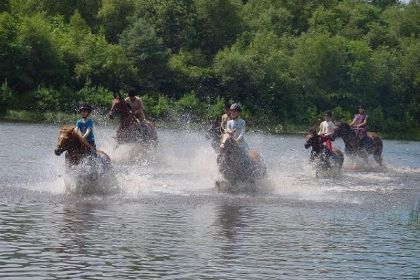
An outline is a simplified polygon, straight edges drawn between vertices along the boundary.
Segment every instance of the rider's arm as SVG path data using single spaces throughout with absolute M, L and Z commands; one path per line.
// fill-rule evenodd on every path
M 243 140 L 245 132 L 245 121 L 243 121 L 239 127 L 238 130 L 238 136 L 236 140 L 238 141 Z
M 224 131 L 227 127 L 227 121 L 228 123 L 227 115 L 225 114 L 223 115 L 222 116 L 220 124 L 220 131 L 223 132 L 224 132 Z
M 140 121 L 144 121 L 145 119 L 145 114 L 143 109 L 141 109 L 143 108 L 139 109 L 139 112 L 141 119 Z
M 80 121 L 79 119 L 76 123 L 76 124 L 75 128 L 77 133 L 81 135 L 82 135 L 82 133 L 80 129 Z
M 320 125 L 319 129 L 319 133 L 317 133 L 321 135 L 326 133 L 326 129 L 325 122 L 322 122 Z
M 356 115 L 353 120 L 349 125 L 352 126 L 355 124 L 356 120 Z
M 143 103 L 140 98 L 137 97 L 136 99 L 138 104 L 138 109 L 133 113 L 136 115 L 140 115 L 140 121 L 144 121 L 145 119 L 144 107 Z
M 88 136 L 91 132 L 92 131 L 91 128 L 87 128 L 85 134 L 81 135 L 84 137 L 82 138 L 87 138 Z
M 92 134 L 93 128 L 93 123 L 92 119 L 89 119 L 86 124 L 87 124 L 87 128 L 85 133 L 82 135 L 85 139 L 86 138 L 88 137 L 91 132 Z

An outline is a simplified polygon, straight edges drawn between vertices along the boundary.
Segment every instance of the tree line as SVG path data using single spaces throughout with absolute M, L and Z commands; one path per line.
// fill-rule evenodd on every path
M 71 0 L 0 0 L 0 114 L 11 109 L 37 111 L 72 111 L 79 101 L 89 102 L 99 107 L 108 107 L 112 97 L 111 93 L 134 87 L 143 96 L 149 115 L 156 118 L 168 117 L 175 108 L 179 112 L 187 112 L 200 118 L 210 118 L 219 115 L 225 101 L 238 101 L 243 104 L 245 116 L 253 123 L 259 125 L 288 124 L 310 124 L 318 121 L 323 110 L 331 109 L 336 119 L 351 119 L 357 105 L 366 104 L 370 118 L 370 126 L 372 130 L 401 132 L 420 130 L 420 1 L 416 0 L 406 3 L 393 0 L 301 0 Z

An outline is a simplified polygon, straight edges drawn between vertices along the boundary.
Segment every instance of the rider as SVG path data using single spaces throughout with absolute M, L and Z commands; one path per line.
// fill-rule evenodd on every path
M 143 103 L 140 98 L 136 96 L 135 90 L 133 88 L 128 91 L 128 96 L 125 100 L 126 102 L 129 106 L 134 116 L 141 122 L 145 121 L 144 107 Z
M 222 116 L 220 126 L 220 132 L 223 133 L 225 132 L 227 128 L 227 124 L 230 119 L 230 109 L 231 105 L 230 103 L 226 103 L 224 107 L 224 114 Z
M 240 117 L 241 110 L 241 106 L 239 103 L 235 103 L 231 105 L 230 110 L 230 119 L 227 123 L 227 127 L 225 131 L 233 133 L 235 139 L 241 147 L 247 150 L 248 149 L 248 145 L 246 143 L 244 139 L 245 129 L 245 121 L 241 118 Z
M 76 126 L 77 131 L 82 137 L 86 139 L 89 144 L 91 145 L 93 150 L 97 149 L 96 148 L 95 139 L 93 131 L 94 121 L 88 116 L 90 115 L 92 111 L 92 107 L 88 104 L 81 104 L 79 108 L 79 112 L 81 117 L 82 118 L 77 121 Z
M 349 124 L 355 131 L 357 135 L 360 139 L 364 139 L 367 135 L 367 127 L 368 115 L 366 114 L 365 107 L 364 105 L 360 105 L 359 107 L 358 105 L 358 112 L 354 117 L 353 121 Z
M 319 133 L 317 134 L 321 137 L 321 141 L 325 143 L 326 147 L 331 151 L 332 151 L 332 140 L 331 136 L 334 132 L 335 126 L 331 119 L 332 119 L 332 115 L 331 111 L 327 110 L 323 114 L 324 121 L 320 124 Z

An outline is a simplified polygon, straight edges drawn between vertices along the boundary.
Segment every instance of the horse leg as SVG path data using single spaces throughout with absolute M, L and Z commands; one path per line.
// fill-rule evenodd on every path
M 377 162 L 379 166 L 382 166 L 382 158 L 381 154 L 375 153 L 374 156 L 375 161 Z
M 380 165 L 378 166 L 382 166 L 382 154 L 383 144 L 381 140 L 379 139 L 378 139 L 377 143 L 376 147 L 377 146 L 374 152 L 374 157 L 375 161 Z

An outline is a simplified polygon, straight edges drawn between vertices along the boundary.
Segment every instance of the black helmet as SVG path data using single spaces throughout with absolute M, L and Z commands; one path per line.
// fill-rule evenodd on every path
M 86 110 L 90 112 L 92 111 L 92 109 L 91 105 L 84 103 L 82 104 L 81 104 L 79 108 L 79 112 L 83 110 Z
M 237 111 L 237 112 L 241 112 L 242 108 L 241 110 L 241 105 L 239 103 L 235 103 L 230 106 L 230 110 Z
M 358 106 L 358 109 L 362 109 L 365 110 L 366 108 L 366 106 L 362 104 Z

